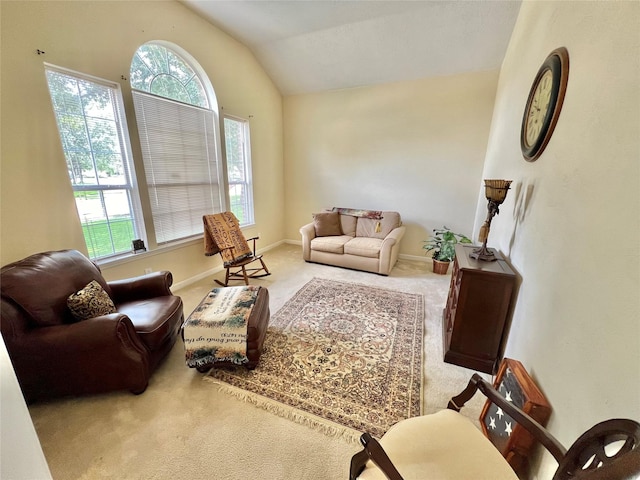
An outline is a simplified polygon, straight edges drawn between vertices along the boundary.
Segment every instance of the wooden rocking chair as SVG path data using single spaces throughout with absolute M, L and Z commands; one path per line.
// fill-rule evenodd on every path
M 245 284 L 249 286 L 249 278 L 256 278 L 271 275 L 260 255 L 256 255 L 255 251 L 256 241 L 259 237 L 250 238 L 249 241 L 253 241 L 253 248 L 250 247 L 241 230 L 238 220 L 232 212 L 225 212 L 217 214 L 203 216 L 204 230 L 205 256 L 210 256 L 220 253 L 226 273 L 224 284 L 215 278 L 215 282 L 226 287 L 230 280 L 243 280 Z M 248 265 L 256 261 L 260 262 L 261 267 L 247 268 Z

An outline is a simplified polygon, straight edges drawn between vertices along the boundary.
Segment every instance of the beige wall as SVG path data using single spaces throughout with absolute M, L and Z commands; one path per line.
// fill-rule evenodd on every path
M 248 49 L 175 1 L 127 1 L 15 2 L 3 0 L 0 4 L 2 28 L 1 111 L 2 159 L 0 261 L 4 264 L 38 251 L 73 248 L 86 252 L 44 75 L 43 61 L 52 64 L 121 83 L 135 160 L 141 162 L 129 83 L 120 76 L 127 77 L 132 56 L 139 45 L 152 40 L 167 40 L 187 50 L 203 67 L 212 83 L 222 112 L 251 118 L 251 130 L 256 226 L 247 233 L 262 233 L 261 246 L 279 242 L 283 235 L 283 188 L 282 97 Z M 142 274 L 145 268 L 172 270 L 176 281 L 183 281 L 211 269 L 219 263 L 217 257 L 203 257 L 201 241 L 158 255 L 142 255 L 131 262 L 104 269 L 106 277 L 111 278 Z M 45 55 L 36 55 L 36 48 L 45 51 Z
M 433 229 L 444 225 L 471 236 L 479 186 L 497 84 L 498 72 L 485 72 L 304 95 L 292 96 L 284 98 L 285 164 L 285 192 L 287 208 L 285 239 L 300 241 L 299 227 L 311 221 L 311 213 L 333 206 L 399 211 L 407 228 L 401 247 L 401 254 L 424 257 L 422 243 Z
M 494 219 L 488 243 L 506 253 L 522 278 L 506 354 L 523 362 L 549 398 L 554 411 L 550 424 L 552 430 L 567 447 L 578 435 L 597 422 L 614 417 L 640 418 L 640 34 L 640 2 L 524 2 L 501 71 L 483 178 L 508 178 L 515 181 L 499 216 Z M 519 145 L 520 124 L 528 92 L 538 68 L 552 49 L 566 45 L 570 56 L 570 73 L 565 101 L 555 132 L 543 155 L 533 164 L 523 160 Z M 480 200 L 475 229 L 484 219 L 487 204 Z M 555 469 L 555 462 L 547 461 L 542 471 Z M 539 478 L 551 478 L 547 471 Z

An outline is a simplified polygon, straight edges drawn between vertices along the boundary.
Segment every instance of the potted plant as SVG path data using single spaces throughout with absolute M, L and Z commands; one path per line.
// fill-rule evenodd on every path
M 448 270 L 449 264 L 455 257 L 455 244 L 462 243 L 471 244 L 471 240 L 464 235 L 452 232 L 448 227 L 444 226 L 443 228 L 433 230 L 434 234 L 432 238 L 424 242 L 423 249 L 426 249 L 425 254 L 433 250 L 433 272 L 439 274 L 446 274 Z

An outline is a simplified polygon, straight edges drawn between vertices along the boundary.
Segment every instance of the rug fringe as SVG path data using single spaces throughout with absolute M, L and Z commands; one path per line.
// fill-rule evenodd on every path
M 204 375 L 203 379 L 218 385 L 221 392 L 232 395 L 238 399 L 283 418 L 290 420 L 318 431 L 330 437 L 345 440 L 351 444 L 360 445 L 359 438 L 363 432 L 352 429 L 324 419 L 314 415 L 286 405 L 258 394 L 235 387 L 208 375 Z

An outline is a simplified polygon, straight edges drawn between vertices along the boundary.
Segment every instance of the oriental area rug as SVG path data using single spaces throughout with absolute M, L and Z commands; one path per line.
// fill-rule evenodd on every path
M 212 369 L 205 378 L 219 384 L 222 390 L 273 413 L 320 430 L 329 435 L 356 441 L 363 431 L 380 438 L 395 422 L 421 414 L 423 333 L 424 325 L 424 301 L 422 295 L 395 291 L 366 285 L 314 278 L 301 288 L 271 319 L 259 365 L 251 371 L 241 367 Z

